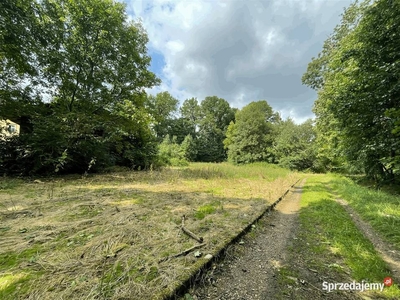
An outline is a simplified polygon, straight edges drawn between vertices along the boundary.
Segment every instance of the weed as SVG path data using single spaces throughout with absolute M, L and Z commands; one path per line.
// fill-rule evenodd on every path
M 200 206 L 196 211 L 194 214 L 194 217 L 200 220 L 206 218 L 204 217 L 215 212 L 216 210 L 216 208 L 211 204 L 205 204 L 207 205 Z

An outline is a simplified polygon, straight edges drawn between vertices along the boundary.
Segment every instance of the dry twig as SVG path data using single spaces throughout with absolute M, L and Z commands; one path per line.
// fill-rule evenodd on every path
M 182 223 L 181 228 L 183 231 L 185 233 L 200 243 L 203 243 L 204 240 L 203 237 L 198 237 L 193 233 L 191 231 L 184 227 L 185 215 L 183 215 L 182 218 Z

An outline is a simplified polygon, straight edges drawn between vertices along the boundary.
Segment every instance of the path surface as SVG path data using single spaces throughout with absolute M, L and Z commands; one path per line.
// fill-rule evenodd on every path
M 341 199 L 336 199 L 337 202 L 341 204 L 348 213 L 359 230 L 363 233 L 366 238 L 370 240 L 374 247 L 381 256 L 383 260 L 387 263 L 393 275 L 392 275 L 395 282 L 400 282 L 400 253 L 391 245 L 383 240 L 376 232 L 369 223 L 365 222 L 348 204 L 345 200 Z
M 301 188 L 305 182 L 301 182 L 297 186 L 293 187 L 286 197 L 276 206 L 275 211 L 266 216 L 261 220 L 262 226 L 255 229 L 256 233 L 256 238 L 244 239 L 243 245 L 237 247 L 240 254 L 236 253 L 231 259 L 226 259 L 223 264 L 214 268 L 214 271 L 209 274 L 208 281 L 213 284 L 207 284 L 201 287 L 198 287 L 194 293 L 198 299 L 227 300 L 238 300 L 273 299 L 279 287 L 276 278 L 277 269 L 284 265 L 289 255 L 288 248 L 296 236 L 298 224 L 298 213 L 300 205 Z

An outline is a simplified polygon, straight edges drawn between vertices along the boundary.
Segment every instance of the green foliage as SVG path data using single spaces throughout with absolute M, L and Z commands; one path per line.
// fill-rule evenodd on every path
M 182 143 L 180 147 L 184 157 L 187 161 L 191 162 L 195 161 L 195 160 L 197 156 L 197 146 L 196 142 L 190 134 L 186 136 Z
M 160 92 L 156 96 L 148 95 L 146 102 L 146 107 L 148 111 L 153 118 L 154 122 L 154 128 L 157 138 L 161 141 L 167 134 L 171 134 L 171 130 L 170 127 L 174 125 L 173 122 L 173 117 L 177 110 L 177 106 L 179 101 L 173 97 L 167 92 Z
M 275 159 L 281 166 L 291 169 L 300 170 L 307 170 L 320 171 L 316 159 L 315 134 L 312 120 L 308 120 L 302 124 L 297 125 L 290 119 L 287 120 L 276 125 L 277 136 L 274 140 L 272 147 Z
M 236 122 L 231 122 L 227 130 L 226 138 L 224 141 L 225 148 L 228 148 L 228 159 L 235 163 L 249 163 L 259 161 L 266 161 L 273 162 L 273 157 L 270 148 L 272 146 L 273 138 L 273 123 L 278 121 L 279 117 L 272 109 L 266 101 L 260 101 L 256 102 L 252 102 L 236 113 Z
M 206 98 L 201 102 L 200 111 L 200 116 L 198 138 L 197 145 L 198 143 L 198 152 L 197 161 L 210 162 L 220 162 L 226 160 L 227 155 L 224 146 L 223 142 L 226 137 L 226 131 L 230 122 L 234 120 L 234 112 L 227 101 L 221 98 L 215 96 L 211 96 Z M 190 104 L 196 106 L 193 100 Z
M 0 48 L 0 59 L 4 68 L 0 70 L 0 118 L 10 119 L 22 125 L 19 139 L 6 146 L 10 151 L 1 153 L 0 171 L 14 173 L 80 172 L 99 169 L 116 164 L 132 167 L 144 167 L 150 165 L 156 154 L 156 148 L 150 128 L 150 120 L 145 105 L 144 88 L 150 88 L 160 82 L 148 69 L 150 62 L 146 46 L 148 39 L 141 23 L 128 21 L 124 4 L 110 0 L 14 1 L 8 1 L 0 3 L 6 12 L 0 22 L 0 39 L 5 42 Z M 25 88 L 20 84 L 21 78 L 30 83 Z M 10 22 L 10 18 L 21 21 Z
M 333 162 L 337 161 L 344 167 L 345 162 L 341 156 L 345 158 L 349 164 L 355 165 L 357 169 L 361 168 L 371 177 L 378 181 L 393 181 L 400 173 L 399 157 L 400 147 L 400 142 L 397 135 L 399 122 L 398 103 L 400 92 L 398 83 L 400 74 L 399 64 L 400 60 L 400 38 L 398 34 L 397 17 L 400 11 L 400 3 L 396 1 L 375 1 L 372 5 L 369 1 L 365 1 L 360 4 L 356 3 L 350 6 L 345 12 L 340 26 L 336 27 L 334 34 L 326 42 L 321 56 L 325 62 L 318 65 L 315 60 L 309 65 L 309 69 L 303 78 L 303 83 L 319 89 L 317 101 L 314 110 L 317 116 L 317 128 L 320 136 L 318 140 L 325 157 Z M 316 84 L 313 80 L 317 81 L 322 77 L 322 84 Z
M 177 142 L 175 136 L 171 139 L 169 135 L 167 134 L 163 141 L 159 146 L 158 158 L 158 162 L 161 166 L 165 166 L 169 165 L 174 166 L 184 166 L 188 165 L 188 161 L 186 160 L 185 153 L 181 147 Z
M 201 109 L 198 102 L 196 98 L 193 98 L 185 100 L 180 108 L 180 113 L 182 117 L 188 121 L 193 131 L 193 132 L 189 133 L 194 136 L 196 132 L 196 127 L 199 126 L 199 122 L 201 117 Z

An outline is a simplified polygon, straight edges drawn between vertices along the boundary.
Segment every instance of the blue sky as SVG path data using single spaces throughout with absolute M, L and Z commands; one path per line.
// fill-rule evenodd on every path
M 217 1 L 207 0 L 183 0 L 179 1 L 159 0 L 124 0 L 127 5 L 127 12 L 134 20 L 141 19 L 150 39 L 148 46 L 152 61 L 151 70 L 161 78 L 163 83 L 148 92 L 153 93 L 168 91 L 182 102 L 187 98 L 196 97 L 200 102 L 204 97 L 214 95 L 224 98 L 234 107 L 240 108 L 252 101 L 265 100 L 285 118 L 290 117 L 299 123 L 313 116 L 312 106 L 317 96 L 316 92 L 301 84 L 301 77 L 312 57 L 317 56 L 321 50 L 324 41 L 340 21 L 340 13 L 353 1 L 347 0 L 222 0 Z

